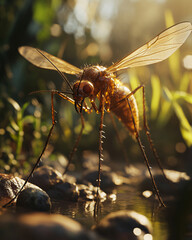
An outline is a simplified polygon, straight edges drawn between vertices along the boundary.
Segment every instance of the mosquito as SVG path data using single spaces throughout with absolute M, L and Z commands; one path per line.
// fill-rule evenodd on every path
M 87 66 L 82 69 L 72 65 L 67 62 L 39 49 L 27 46 L 23 46 L 19 48 L 19 52 L 23 57 L 36 66 L 44 69 L 55 70 L 59 73 L 69 87 L 69 93 L 72 94 L 72 98 L 68 96 L 65 92 L 55 90 L 51 90 L 51 96 L 52 126 L 50 130 L 44 147 L 39 157 L 30 174 L 22 187 L 15 197 L 8 202 L 5 206 L 9 205 L 20 193 L 28 181 L 42 157 L 46 149 L 55 124 L 53 99 L 54 95 L 58 95 L 63 99 L 68 101 L 74 105 L 76 110 L 81 115 L 81 129 L 69 158 L 68 166 L 77 147 L 81 137 L 84 127 L 84 123 L 83 112 L 90 113 L 94 111 L 100 115 L 99 134 L 99 147 L 98 170 L 97 182 L 98 192 L 100 188 L 101 176 L 101 163 L 103 160 L 103 127 L 104 113 L 107 112 L 113 113 L 123 124 L 128 130 L 131 136 L 137 141 L 145 162 L 152 182 L 153 188 L 161 206 L 165 206 L 158 189 L 151 170 L 150 165 L 139 135 L 140 128 L 138 107 L 134 95 L 137 91 L 142 90 L 143 120 L 143 126 L 153 154 L 159 165 L 162 170 L 160 163 L 159 157 L 152 141 L 146 117 L 145 102 L 145 86 L 141 85 L 132 91 L 120 81 L 116 74 L 119 70 L 124 70 L 129 68 L 143 66 L 153 64 L 164 60 L 174 53 L 185 41 L 192 31 L 192 26 L 190 22 L 182 22 L 171 27 L 163 31 L 150 41 L 136 50 L 126 56 L 109 67 L 105 67 L 100 65 Z M 72 86 L 63 73 L 76 75 L 77 79 Z M 100 102 L 96 105 L 96 99 Z M 85 101 L 86 98 L 88 102 Z

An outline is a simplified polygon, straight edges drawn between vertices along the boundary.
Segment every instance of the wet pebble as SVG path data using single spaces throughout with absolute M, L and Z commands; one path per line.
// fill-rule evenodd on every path
M 7 174 L 4 174 L 0 173 L 0 201 L 1 201 L 13 198 L 18 191 L 22 186 L 23 182 L 23 180 L 17 177 L 12 176 Z
M 96 232 L 106 239 L 121 240 L 129 239 L 134 240 L 142 240 L 147 239 L 152 240 L 151 225 L 151 224 L 148 219 L 144 216 L 136 212 L 132 211 L 117 211 L 119 212 L 114 212 L 108 215 L 104 218 L 102 219 L 98 225 L 93 228 Z
M 28 210 L 32 211 L 36 211 L 49 212 L 51 208 L 51 203 L 50 198 L 47 193 L 40 189 L 32 188 L 27 188 L 23 190 L 19 195 L 16 202 L 16 206 L 23 209 L 24 211 Z
M 42 188 L 51 198 L 51 199 L 64 200 L 70 200 L 75 201 L 77 200 L 79 195 L 78 188 L 75 182 L 75 178 L 67 175 L 63 177 L 61 173 L 49 166 L 41 166 L 43 167 L 39 167 L 34 173 L 33 176 L 30 181 L 31 182 Z
M 59 183 L 63 183 L 63 179 L 62 174 L 58 171 L 49 166 L 44 166 L 37 168 L 34 172 L 32 178 L 31 176 L 30 181 L 30 182 L 38 186 L 45 191 L 49 190 L 51 187 Z
M 55 185 L 47 191 L 48 195 L 53 199 L 62 200 L 66 200 L 77 201 L 79 196 L 78 186 L 75 183 L 63 182 Z
M 95 233 L 86 230 L 77 222 L 65 216 L 60 215 L 56 214 L 36 213 L 27 214 L 19 215 L 14 216 L 8 215 L 0 217 L 0 224 L 1 240 L 13 240 L 11 239 L 18 240 L 41 240 L 43 239 L 50 240 L 94 240 L 98 239 Z
M 116 173 L 109 171 L 102 170 L 101 173 L 101 181 L 100 186 L 103 191 L 109 192 L 113 189 L 118 185 L 122 184 L 123 182 L 120 176 L 119 177 Z M 86 183 L 87 182 L 91 183 L 93 186 L 97 186 L 98 171 L 96 170 L 88 170 L 84 172 L 82 179 L 82 181 Z
M 78 186 L 79 193 L 79 197 L 84 200 L 91 200 L 91 201 L 96 199 L 97 197 L 97 187 L 96 187 L 91 184 L 88 185 L 80 184 Z M 102 201 L 106 200 L 107 194 L 103 191 L 100 189 L 99 192 L 99 197 L 101 201 Z
M 25 181 L 22 179 L 18 177 L 15 177 L 11 175 L 5 174 L 0 173 L 0 205 L 4 205 L 5 204 L 10 200 L 15 197 L 15 196 L 19 191 L 23 185 Z M 38 189 L 41 189 L 36 186 L 30 183 L 27 183 L 25 187 L 26 188 L 30 187 Z
M 163 195 L 163 198 L 167 200 L 167 201 L 172 200 L 174 200 L 176 195 L 182 190 L 186 182 L 190 180 L 190 178 L 185 172 L 181 172 L 173 170 L 166 170 L 165 168 L 164 173 L 165 171 L 166 178 L 158 171 L 153 171 L 153 175 L 158 189 L 161 195 Z M 152 184 L 151 179 L 148 175 L 148 173 L 146 173 L 146 177 L 147 176 L 140 184 L 139 188 L 143 195 L 143 196 L 147 197 L 145 195 L 146 192 L 153 192 L 153 188 Z M 152 195 L 151 193 L 150 197 Z

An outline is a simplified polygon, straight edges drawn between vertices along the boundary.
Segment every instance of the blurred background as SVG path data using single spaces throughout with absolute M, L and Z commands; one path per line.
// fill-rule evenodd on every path
M 192 21 L 192 4 L 191 0 L 96 0 L 40 0 L 36 1 L 30 0 L 9 0 L 5 1 L 0 0 L 0 113 L 1 117 L 0 126 L 0 167 L 3 172 L 12 172 L 29 171 L 30 164 L 36 160 L 45 142 L 46 137 L 51 126 L 51 98 L 49 93 L 28 94 L 33 91 L 52 89 L 65 90 L 65 83 L 56 71 L 49 71 L 37 68 L 21 57 L 17 50 L 19 46 L 28 45 L 39 48 L 61 58 L 78 67 L 82 67 L 88 64 L 100 64 L 108 67 L 114 62 L 125 56 L 151 39 L 169 26 L 184 21 Z M 182 47 L 170 58 L 164 62 L 149 66 L 132 69 L 118 73 L 120 78 L 131 90 L 144 83 L 146 87 L 146 94 L 147 114 L 153 140 L 164 166 L 171 169 L 177 169 L 190 171 L 190 166 L 192 138 L 191 118 L 192 106 L 192 35 Z M 80 128 L 80 118 L 71 104 L 56 97 L 55 104 L 57 126 L 52 137 L 47 154 L 53 159 L 61 154 L 68 157 Z M 86 126 L 78 151 L 75 157 L 78 160 L 83 150 L 98 151 L 98 139 L 99 115 L 93 113 L 89 115 L 85 114 Z M 106 112 L 105 119 L 105 136 L 104 149 L 113 161 L 123 161 L 123 154 L 110 118 Z M 143 161 L 137 143 L 133 141 L 124 127 L 116 120 L 118 131 L 123 141 L 130 162 Z M 142 139 L 150 159 L 149 146 L 143 133 L 141 132 Z M 142 100 L 140 94 L 136 94 L 139 109 L 142 109 Z M 72 84 L 77 77 L 66 75 Z

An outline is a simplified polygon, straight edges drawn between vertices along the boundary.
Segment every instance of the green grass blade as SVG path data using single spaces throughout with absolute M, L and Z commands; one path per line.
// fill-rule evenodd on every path
M 152 91 L 151 106 L 151 119 L 155 119 L 157 116 L 159 108 L 160 102 L 160 97 L 161 91 L 160 80 L 158 76 L 154 75 L 152 75 L 151 80 Z

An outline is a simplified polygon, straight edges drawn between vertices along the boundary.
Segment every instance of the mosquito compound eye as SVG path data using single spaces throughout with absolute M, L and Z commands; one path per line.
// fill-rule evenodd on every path
M 92 83 L 88 81 L 84 80 L 80 81 L 78 81 L 74 84 L 73 89 L 73 94 L 74 98 L 83 98 L 91 96 L 91 93 L 92 95 L 94 91 L 94 87 Z
M 91 94 L 93 90 L 93 86 L 91 84 L 87 84 L 83 86 L 83 92 L 87 95 Z

